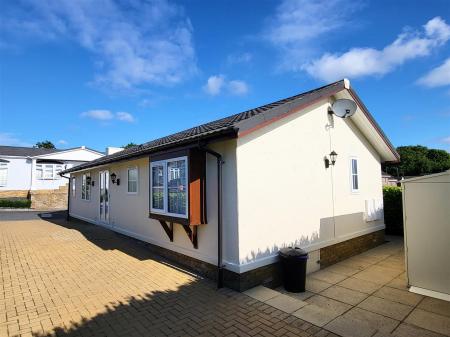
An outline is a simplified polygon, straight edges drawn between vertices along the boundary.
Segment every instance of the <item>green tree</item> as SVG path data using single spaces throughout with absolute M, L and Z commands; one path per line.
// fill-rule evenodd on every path
M 434 149 L 429 149 L 424 146 L 416 145 L 418 146 L 401 146 L 397 148 L 397 151 L 400 155 L 400 163 L 394 164 L 386 164 L 384 168 L 386 172 L 394 175 L 397 169 L 400 176 L 413 176 L 422 175 L 440 172 L 450 169 L 450 153 L 444 150 Z
M 45 140 L 41 142 L 37 142 L 35 146 L 34 147 L 38 148 L 55 149 L 55 145 L 50 141 L 49 140 Z
M 129 143 L 123 146 L 122 147 L 126 149 L 136 146 L 138 145 L 132 142 Z

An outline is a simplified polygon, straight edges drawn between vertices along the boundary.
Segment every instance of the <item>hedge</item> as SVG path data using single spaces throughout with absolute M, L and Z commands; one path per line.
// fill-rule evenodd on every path
M 384 213 L 384 217 L 386 228 L 386 234 L 397 235 L 403 235 L 403 222 L 402 199 L 402 191 L 400 187 L 392 186 L 384 186 L 383 189 Z
M 31 200 L 25 199 L 0 199 L 0 207 L 9 208 L 30 208 L 31 204 Z

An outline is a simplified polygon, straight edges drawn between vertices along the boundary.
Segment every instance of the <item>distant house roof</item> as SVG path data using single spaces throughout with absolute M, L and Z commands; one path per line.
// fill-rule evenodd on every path
M 102 154 L 102 153 L 92 149 L 83 146 L 81 147 L 66 149 L 55 149 L 41 148 L 27 147 L 5 146 L 0 146 L 0 156 L 5 156 L 28 157 L 33 157 L 42 156 L 54 153 L 65 152 L 69 151 L 82 149 L 97 153 Z
M 62 173 L 68 173 L 141 156 L 185 144 L 193 143 L 212 138 L 225 135 L 231 137 L 241 136 L 261 127 L 290 113 L 326 98 L 346 88 L 346 80 L 341 80 L 322 87 L 318 88 L 287 98 L 239 113 L 195 127 L 133 147 L 124 150 L 63 171 Z M 369 114 L 373 126 L 388 145 L 397 157 L 395 150 L 378 125 Z
M 27 147 L 5 146 L 0 146 L 0 155 L 8 156 L 29 157 L 37 156 L 42 155 L 48 154 L 56 152 L 63 151 L 63 150 L 56 149 L 38 148 Z

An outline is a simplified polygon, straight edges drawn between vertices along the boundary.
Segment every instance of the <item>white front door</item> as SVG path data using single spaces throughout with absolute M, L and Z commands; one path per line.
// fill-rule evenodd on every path
M 104 223 L 109 225 L 109 216 L 110 208 L 109 210 L 110 205 L 109 200 L 110 199 L 109 192 L 109 171 L 101 171 L 99 174 L 100 189 L 99 204 L 99 218 L 100 222 Z

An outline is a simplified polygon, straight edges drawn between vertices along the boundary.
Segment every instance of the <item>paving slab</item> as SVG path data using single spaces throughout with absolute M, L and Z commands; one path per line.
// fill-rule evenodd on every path
M 450 317 L 450 302 L 442 300 L 429 297 L 425 297 L 422 302 L 418 305 L 418 308 L 431 312 L 439 314 L 448 317 Z
M 402 290 L 408 290 L 408 288 L 406 276 L 405 277 L 402 273 L 401 275 L 394 279 L 388 283 L 386 285 L 390 287 L 395 288 Z
M 332 284 L 335 284 L 347 278 L 347 276 L 345 275 L 335 273 L 325 269 L 319 271 L 312 273 L 307 276 L 310 278 L 312 278 Z
M 428 330 L 448 336 L 450 336 L 450 318 L 445 316 L 444 316 L 417 308 L 405 319 L 405 322 Z
M 360 279 L 365 281 L 369 281 L 374 283 L 383 284 L 383 285 L 391 281 L 395 278 L 399 276 L 402 272 L 398 270 L 382 267 L 374 265 L 369 267 L 362 271 L 352 276 L 355 278 Z
M 365 322 L 357 319 L 340 316 L 330 322 L 324 326 L 324 328 L 340 336 L 347 337 L 370 337 L 378 331 Z
M 399 325 L 399 326 L 392 334 L 392 336 L 399 337 L 444 337 L 444 335 L 440 334 L 427 330 L 421 328 L 416 326 L 404 323 L 403 323 Z
M 353 290 L 336 285 L 326 289 L 320 293 L 320 295 L 337 300 L 338 301 L 346 303 L 352 305 L 356 305 L 361 302 L 368 297 L 368 294 Z
M 320 295 L 316 295 L 306 300 L 307 303 L 312 304 L 313 304 L 319 307 L 333 312 L 337 314 L 337 315 L 341 315 L 345 312 L 349 310 L 352 306 L 348 304 L 329 298 Z
M 295 311 L 292 315 L 313 324 L 320 327 L 324 326 L 326 324 L 339 315 L 332 311 L 324 309 L 312 304 L 305 306 L 297 311 Z
M 306 284 L 305 286 L 306 290 L 315 293 L 319 293 L 333 285 L 330 283 L 326 282 L 307 276 L 306 279 Z
M 359 308 L 355 307 L 350 310 L 343 315 L 343 317 L 355 319 L 366 322 L 368 325 L 377 330 L 387 334 L 391 333 L 400 323 L 400 321 L 395 320 L 391 318 L 375 313 Z
M 262 302 L 264 302 L 274 297 L 279 296 L 279 293 L 276 291 L 263 286 L 257 286 L 246 291 L 243 293 L 253 298 Z
M 308 304 L 309 303 L 296 299 L 284 294 L 281 294 L 268 300 L 265 303 L 287 313 L 291 313 L 298 310 L 299 309 Z
M 309 291 L 308 291 L 297 293 L 289 292 L 284 289 L 284 287 L 279 287 L 275 289 L 275 290 L 283 294 L 285 294 L 293 298 L 303 301 L 315 295 L 316 294 Z
M 351 276 L 361 271 L 361 269 L 348 266 L 344 264 L 338 263 L 336 264 L 335 264 L 325 268 L 324 270 L 339 274 L 341 274 L 347 276 Z
M 363 270 L 374 264 L 374 261 L 370 260 L 366 258 L 365 259 L 356 257 L 352 257 L 350 258 L 340 262 L 342 264 L 349 267 Z
M 413 309 L 413 307 L 381 298 L 373 296 L 370 296 L 365 300 L 358 305 L 360 308 L 383 315 L 400 321 L 404 319 Z
M 349 289 L 354 290 L 368 294 L 371 294 L 377 290 L 382 287 L 382 285 L 368 281 L 363 280 L 350 277 L 338 283 L 338 285 Z
M 405 270 L 405 265 L 403 262 L 399 261 L 396 259 L 387 259 L 377 263 L 376 266 L 384 267 L 398 270 L 402 272 Z
M 410 292 L 407 290 L 402 290 L 386 286 L 384 286 L 375 292 L 373 295 L 382 298 L 390 300 L 404 304 L 412 306 L 416 306 L 424 297 L 424 296 Z

